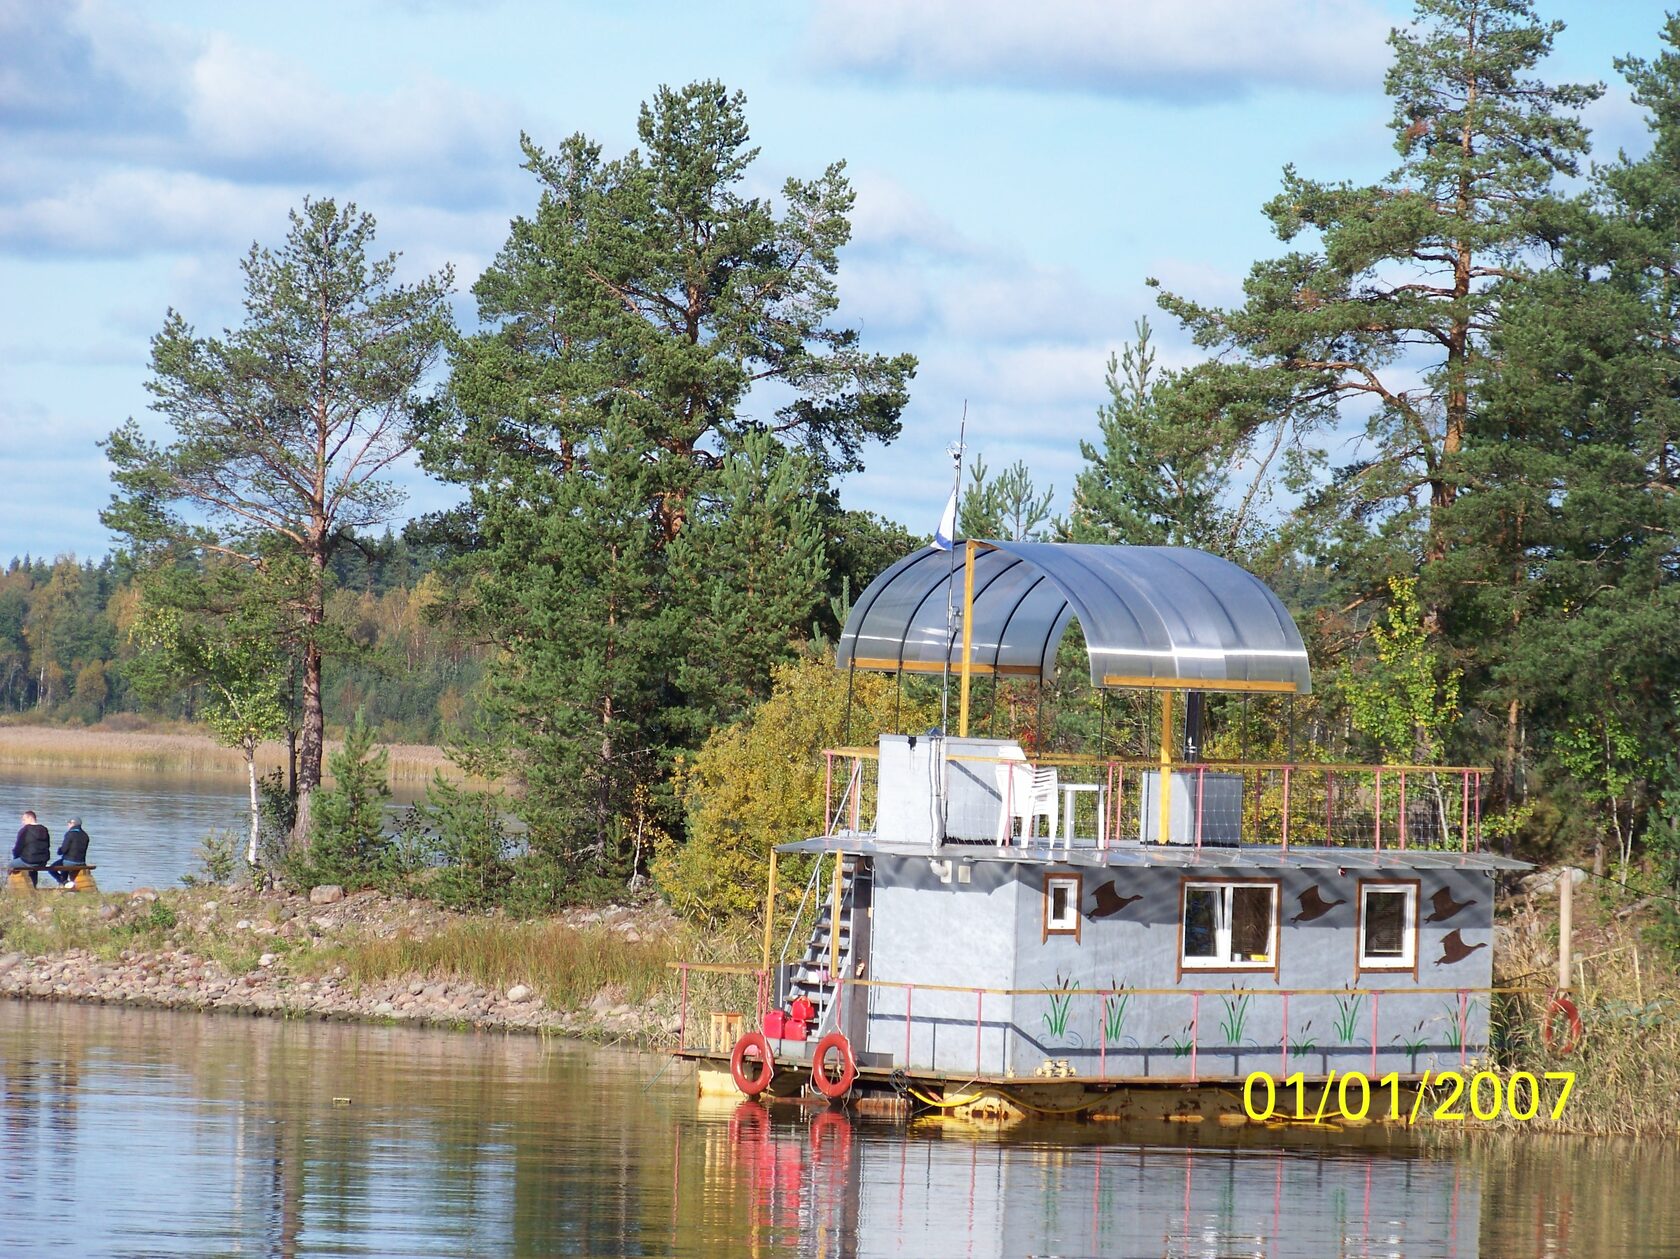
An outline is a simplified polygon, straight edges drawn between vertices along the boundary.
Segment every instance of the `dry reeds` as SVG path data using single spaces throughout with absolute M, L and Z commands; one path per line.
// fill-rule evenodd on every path
M 238 750 L 222 746 L 207 735 L 189 730 L 121 730 L 33 725 L 0 725 L 0 759 L 11 766 L 124 773 L 137 772 L 195 775 L 245 774 L 244 759 Z M 441 748 L 429 745 L 393 744 L 389 746 L 389 775 L 395 782 L 429 782 L 436 772 L 458 782 L 466 777 Z M 258 750 L 258 772 L 269 772 L 285 765 L 285 745 L 267 742 Z M 329 751 L 339 746 L 337 741 L 329 741 Z
M 639 1004 L 668 991 L 672 982 L 668 966 L 687 950 L 676 934 L 633 940 L 607 927 L 574 927 L 554 922 L 516 922 L 498 920 L 457 922 L 426 936 L 407 934 L 358 941 L 338 959 L 355 981 L 371 983 L 411 978 L 467 980 L 502 991 L 518 983 L 528 984 L 552 1006 L 573 1009 L 606 993 L 625 1003 Z
M 1509 1071 L 1574 1072 L 1575 1085 L 1560 1119 L 1520 1122 L 1506 1118 L 1497 1125 L 1513 1129 L 1635 1136 L 1680 1134 L 1680 1114 L 1674 1102 L 1680 1095 L 1680 978 L 1672 956 L 1642 940 L 1639 926 L 1602 907 L 1594 911 L 1589 897 L 1577 893 L 1576 904 L 1580 917 L 1571 998 L 1579 1008 L 1584 1032 L 1572 1053 L 1560 1052 L 1566 1037 L 1565 1019 L 1557 1014 L 1553 1048 L 1547 1046 L 1541 1033 L 1557 964 L 1556 927 L 1549 906 L 1526 905 L 1513 915 L 1501 946 L 1501 965 L 1507 976 L 1542 991 L 1506 998 L 1498 1018 L 1498 1066 Z

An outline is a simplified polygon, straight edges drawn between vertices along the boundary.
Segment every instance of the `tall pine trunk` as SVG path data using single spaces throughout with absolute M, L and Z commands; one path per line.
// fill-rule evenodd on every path
M 323 663 L 319 637 L 325 618 L 325 550 L 323 537 L 310 558 L 312 570 L 304 615 L 306 630 L 302 678 L 302 709 L 298 759 L 296 819 L 292 834 L 292 845 L 295 850 L 306 849 L 310 841 L 312 795 L 321 783 L 324 751 L 324 718 L 322 672 Z

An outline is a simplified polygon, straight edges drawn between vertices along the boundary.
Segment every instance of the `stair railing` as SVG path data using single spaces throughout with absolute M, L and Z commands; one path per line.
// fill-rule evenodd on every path
M 831 989 L 815 1030 L 811 1037 L 812 1041 L 819 1040 L 830 1032 L 837 1029 L 842 1001 L 843 979 L 851 970 L 853 953 L 852 944 L 849 939 L 841 957 L 838 971 L 830 976 Z
M 803 919 L 806 907 L 819 883 L 823 862 L 823 854 L 819 853 L 786 936 L 778 959 L 780 963 L 785 964 L 793 941 Z M 839 860 L 838 853 L 835 860 Z
M 826 822 L 825 835 L 831 837 L 839 834 L 838 827 L 841 818 L 847 815 L 854 796 L 861 802 L 863 763 L 861 758 L 853 757 L 847 784 L 843 790 L 835 808 Z

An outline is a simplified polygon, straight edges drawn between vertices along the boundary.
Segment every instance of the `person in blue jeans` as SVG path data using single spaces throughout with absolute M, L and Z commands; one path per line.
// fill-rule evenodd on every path
M 21 816 L 21 826 L 16 838 L 12 855 L 14 869 L 21 867 L 36 867 L 26 871 L 31 885 L 38 885 L 38 868 L 46 866 L 51 855 L 51 839 L 47 828 L 39 824 L 36 813 L 26 810 Z
M 74 872 L 61 869 L 66 865 L 85 865 L 90 836 L 82 827 L 80 818 L 71 818 L 62 836 L 58 855 L 48 868 L 61 887 L 74 878 Z

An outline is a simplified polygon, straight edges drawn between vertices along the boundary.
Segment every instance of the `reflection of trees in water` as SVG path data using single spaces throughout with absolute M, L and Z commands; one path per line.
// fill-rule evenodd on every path
M 697 1121 L 700 1151 L 679 1159 L 678 1210 L 689 1222 L 680 1240 L 703 1249 L 733 1241 L 741 1254 L 923 1254 L 1016 1255 L 1029 1253 L 1264 1254 L 1277 1259 L 1382 1253 L 1477 1256 L 1480 1207 L 1475 1172 L 1446 1161 L 1369 1150 L 1282 1149 L 1233 1136 L 1234 1146 L 1120 1144 L 1114 1131 L 1083 1124 L 1005 1134 L 939 1122 L 911 1126 L 850 1120 L 834 1112 L 767 1111 L 756 1102 L 741 1102 L 725 1117 Z
M 148 1245 L 167 1250 L 171 1228 L 210 1250 L 290 1256 L 352 1248 L 384 1253 L 1059 1254 L 1496 1255 L 1535 1252 L 1535 1237 L 1554 1239 L 1557 1254 L 1680 1251 L 1679 1152 L 1519 1141 L 1475 1151 L 1424 1153 L 1397 1139 L 1389 1149 L 1328 1146 L 1262 1131 L 1184 1131 L 1175 1145 L 1144 1144 L 1119 1124 L 1032 1126 L 1006 1134 L 941 1122 L 908 1125 L 748 1103 L 696 1104 L 678 1069 L 646 1088 L 662 1062 L 524 1038 L 39 1005 L 7 1005 L 0 1018 L 0 1239 L 73 1237 L 85 1249 L 112 1249 L 119 1236 L 105 1211 L 60 1219 L 51 1186 L 76 1169 L 84 1188 L 108 1188 L 105 1208 L 145 1219 Z M 112 1150 L 148 1152 L 147 1168 L 111 1167 Z
M 1581 1141 L 1517 1137 L 1486 1141 L 1464 1155 L 1463 1160 L 1480 1182 L 1483 1202 L 1483 1249 L 1489 1255 L 1542 1253 L 1575 1256 L 1680 1255 L 1680 1151 L 1670 1142 Z

